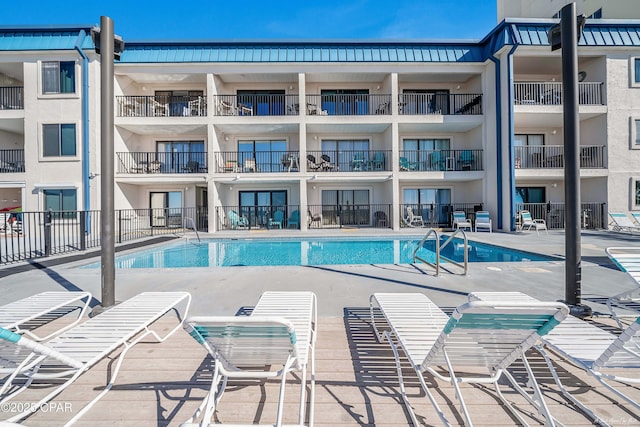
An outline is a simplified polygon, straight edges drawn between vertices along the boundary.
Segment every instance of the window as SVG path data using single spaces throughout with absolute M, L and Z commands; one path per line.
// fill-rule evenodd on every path
M 411 164 L 416 164 L 418 170 L 446 170 L 446 159 L 452 155 L 450 152 L 450 139 L 403 139 L 403 150 L 400 155 L 402 157 Z
M 545 143 L 543 134 L 514 134 L 515 168 L 539 168 L 543 166 L 545 153 L 544 148 Z
M 637 208 L 640 207 L 640 179 L 635 179 L 634 182 L 633 186 L 634 190 L 633 197 L 633 205 L 632 203 L 633 208 Z
M 75 62 L 71 61 L 61 62 L 52 61 L 48 62 L 42 62 L 42 94 L 56 94 L 75 93 Z
M 207 168 L 205 145 L 203 141 L 157 141 L 157 159 L 160 163 L 160 173 L 188 173 L 205 172 Z
M 631 65 L 630 63 L 631 71 L 631 86 L 634 87 L 640 87 L 640 57 L 633 57 L 635 58 L 631 58 Z
M 53 210 L 53 218 L 74 218 L 77 207 L 77 193 L 76 189 L 43 189 L 44 199 L 44 207 L 45 211 Z
M 261 191 L 239 191 L 239 206 L 240 214 L 249 220 L 250 227 L 268 227 L 269 219 L 272 218 L 274 212 L 281 211 L 287 214 L 287 192 L 283 190 L 277 190 L 273 191 L 267 190 Z
M 329 156 L 330 160 L 337 164 L 340 171 L 346 171 L 363 170 L 363 165 L 366 165 L 371 160 L 368 140 L 322 140 L 321 144 L 322 154 Z
M 370 225 L 370 201 L 369 190 L 322 190 L 321 196 L 322 200 L 322 217 L 324 225 Z
M 634 143 L 634 148 L 640 148 L 640 119 L 631 119 L 633 120 L 632 129 L 632 136 Z
M 368 110 L 369 90 L 365 89 L 339 89 L 335 90 L 321 90 L 321 99 L 322 103 L 321 107 L 323 111 L 327 111 L 327 115 L 368 115 Z
M 43 157 L 76 156 L 76 124 L 43 124 Z
M 283 155 L 287 154 L 286 149 L 286 141 L 282 140 L 240 140 L 238 143 L 238 165 L 246 172 L 277 172 L 281 170 L 282 159 Z
M 413 214 L 422 217 L 423 224 L 436 224 L 449 225 L 449 222 L 452 210 L 451 201 L 451 189 L 423 188 L 405 188 L 403 191 L 403 207 L 401 215 L 404 219 L 407 215 L 406 208 L 410 206 L 413 210 Z
M 590 19 L 601 19 L 602 17 L 602 8 L 600 8 L 586 18 Z

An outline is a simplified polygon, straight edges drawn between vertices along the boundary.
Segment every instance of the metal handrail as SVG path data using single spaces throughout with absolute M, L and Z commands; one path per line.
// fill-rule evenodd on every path
M 435 268 L 437 277 L 439 275 L 440 265 L 441 258 L 442 259 L 456 266 L 464 269 L 464 275 L 467 275 L 468 271 L 468 240 L 466 234 L 463 229 L 457 228 L 445 242 L 440 245 L 440 239 L 438 233 L 435 229 L 429 229 L 423 238 L 413 251 L 413 261 L 418 260 L 430 266 Z M 455 237 L 458 233 L 462 233 L 462 237 L 464 244 L 464 251 L 463 264 L 447 257 L 441 255 L 441 250 L 447 246 Z M 424 244 L 429 239 L 431 235 L 434 235 L 436 240 L 436 262 L 434 264 L 418 256 L 417 252 Z
M 187 222 L 190 221 L 193 229 L 195 233 L 198 240 L 198 243 L 201 243 L 201 240 L 199 236 L 195 222 L 192 217 L 185 217 L 185 223 L 189 223 Z M 189 227 L 184 227 L 187 228 Z

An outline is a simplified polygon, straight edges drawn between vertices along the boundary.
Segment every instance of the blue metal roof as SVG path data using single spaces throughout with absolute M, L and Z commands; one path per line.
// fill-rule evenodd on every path
M 453 44 L 449 45 L 400 43 L 306 43 L 271 43 L 267 42 L 250 44 L 240 43 L 210 43 L 204 42 L 195 44 L 189 43 L 129 43 L 125 42 L 125 50 L 121 57 L 120 63 L 162 63 L 185 62 L 343 62 L 483 62 L 481 46 L 470 44 Z
M 640 46 L 640 21 L 628 22 L 616 22 L 612 20 L 587 20 L 587 23 L 580 38 L 579 46 L 586 46 L 595 47 L 599 46 L 612 47 Z M 546 20 L 546 22 L 533 23 L 507 22 L 513 29 L 513 39 L 511 44 L 516 44 L 534 46 L 549 46 L 547 31 L 559 20 Z
M 86 35 L 89 35 L 90 27 L 84 28 L 71 29 L 67 27 L 63 29 L 43 29 L 37 30 L 30 28 L 19 29 L 21 28 L 0 29 L 0 51 L 22 51 L 45 50 L 73 50 L 81 30 L 85 30 Z M 93 49 L 93 43 L 90 37 L 86 37 L 81 47 L 84 49 Z

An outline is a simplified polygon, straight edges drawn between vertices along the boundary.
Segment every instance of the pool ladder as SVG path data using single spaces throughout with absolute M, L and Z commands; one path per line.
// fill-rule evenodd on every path
M 457 228 L 444 243 L 439 244 L 440 240 L 438 233 L 435 229 L 429 229 L 426 234 L 414 250 L 413 255 L 413 262 L 420 261 L 434 268 L 437 276 L 439 275 L 441 259 L 456 266 L 464 269 L 464 275 L 467 275 L 468 269 L 468 240 L 466 234 L 463 229 Z M 451 243 L 457 234 L 462 234 L 462 238 L 464 243 L 464 255 L 462 264 L 445 256 L 441 255 L 441 250 Z M 435 240 L 436 255 L 435 264 L 432 263 L 424 259 L 417 255 L 418 250 L 421 249 L 428 240 Z
M 185 221 L 185 228 L 190 228 L 186 226 L 189 222 L 191 223 L 191 227 L 194 231 L 198 240 L 198 243 L 202 243 L 201 242 L 197 229 L 195 225 L 195 221 L 190 217 L 185 217 L 184 219 Z

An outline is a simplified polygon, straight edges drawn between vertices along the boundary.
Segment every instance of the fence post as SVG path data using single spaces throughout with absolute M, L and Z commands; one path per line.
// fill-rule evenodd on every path
M 149 228 L 150 236 L 153 236 L 153 208 L 149 208 Z
M 51 231 L 52 215 L 51 208 L 49 211 L 45 212 L 44 231 L 45 256 L 51 256 Z
M 87 234 L 85 231 L 86 220 L 85 211 L 82 211 L 80 217 L 79 226 L 80 246 L 80 250 L 85 250 L 86 248 L 86 242 Z
M 117 243 L 122 243 L 122 210 L 117 210 L 119 211 L 116 211 L 118 215 L 118 234 Z

